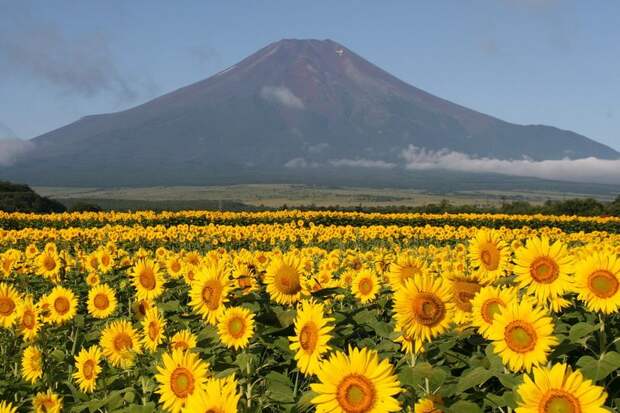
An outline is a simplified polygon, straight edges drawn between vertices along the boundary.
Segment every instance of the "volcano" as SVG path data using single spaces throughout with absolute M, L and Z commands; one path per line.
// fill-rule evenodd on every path
M 611 148 L 579 134 L 543 125 L 515 125 L 444 100 L 400 80 L 334 41 L 285 39 L 271 44 L 232 66 L 208 78 L 122 112 L 87 116 L 73 123 L 32 139 L 32 149 L 12 166 L 0 171 L 2 176 L 35 185 L 171 185 L 301 181 L 310 176 L 321 176 L 330 183 L 342 184 L 341 179 L 351 173 L 337 173 L 343 167 L 372 168 L 374 176 L 398 177 L 403 151 L 412 146 L 430 151 L 450 150 L 478 157 L 540 160 L 594 157 L 602 159 L 619 159 L 620 154 Z

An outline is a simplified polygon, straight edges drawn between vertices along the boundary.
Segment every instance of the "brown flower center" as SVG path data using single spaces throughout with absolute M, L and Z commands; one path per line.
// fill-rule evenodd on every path
M 504 337 L 508 347 L 515 352 L 520 353 L 524 353 L 532 351 L 535 348 L 537 340 L 537 335 L 535 330 L 530 324 L 520 320 L 515 320 L 507 325 L 504 331 Z
M 373 288 L 373 283 L 371 279 L 367 277 L 365 277 L 360 280 L 359 285 L 359 290 L 363 295 L 367 295 L 371 293 Z
M 228 329 L 230 334 L 233 338 L 238 339 L 242 337 L 245 331 L 246 327 L 244 319 L 240 317 L 232 317 L 228 322 Z
M 56 263 L 55 259 L 49 255 L 45 255 L 43 261 L 43 267 L 44 267 L 46 271 L 53 271 L 56 267 L 57 264 Z
M 609 270 L 597 270 L 588 276 L 588 286 L 591 292 L 597 296 L 597 297 L 605 299 L 614 296 L 617 292 L 620 286 L 617 278 Z
M 70 309 L 70 302 L 66 297 L 60 296 L 62 297 L 57 297 L 54 302 L 54 308 L 57 313 L 61 315 L 63 315 L 67 313 Z
M 303 327 L 300 332 L 299 337 L 299 342 L 302 349 L 311 354 L 315 349 L 318 341 L 318 330 L 316 325 L 312 322 L 307 322 Z
M 107 295 L 103 293 L 98 293 L 94 298 L 93 303 L 95 307 L 99 310 L 104 310 L 108 308 L 110 303 L 108 298 Z
M 533 279 L 539 283 L 547 284 L 551 283 L 557 279 L 559 275 L 559 269 L 558 265 L 555 260 L 545 256 L 536 258 L 530 265 L 530 273 Z
M 336 396 L 337 401 L 341 409 L 348 413 L 362 413 L 370 411 L 374 406 L 376 402 L 376 389 L 372 382 L 367 378 L 358 374 L 351 374 L 343 379 L 338 386 Z
M 29 330 L 34 328 L 35 326 L 36 321 L 36 317 L 33 311 L 31 310 L 27 310 L 23 313 L 22 320 L 22 327 Z
M 0 297 L 0 315 L 5 316 L 5 317 L 11 314 L 12 314 L 16 307 L 16 305 L 13 300 L 9 297 Z
M 114 339 L 114 347 L 116 351 L 123 351 L 129 349 L 133 346 L 133 343 L 131 338 L 127 333 L 121 332 L 122 333 L 118 333 Z
M 278 290 L 282 293 L 288 295 L 295 295 L 301 291 L 300 277 L 297 271 L 293 268 L 287 265 L 279 270 L 275 277 L 275 283 Z
M 503 301 L 498 298 L 487 299 L 482 305 L 481 308 L 481 315 L 485 322 L 489 324 L 493 324 L 493 317 L 501 312 L 502 308 L 506 306 Z
M 440 323 L 445 318 L 445 305 L 435 294 L 429 293 L 418 293 L 413 300 L 413 308 L 412 308 L 416 321 L 424 326 L 433 327 Z
M 488 242 L 482 246 L 480 254 L 480 259 L 486 270 L 490 271 L 494 271 L 499 267 L 500 255 L 500 251 L 494 243 Z
M 82 367 L 82 372 L 84 376 L 87 380 L 91 380 L 94 376 L 95 364 L 94 360 L 90 359 L 85 362 L 84 363 Z
M 540 403 L 538 411 L 541 413 L 582 413 L 581 405 L 578 399 L 577 399 L 571 394 L 563 390 L 556 389 L 552 389 L 545 394 Z
M 477 292 L 480 291 L 481 287 L 479 284 L 471 282 L 457 281 L 453 283 L 453 294 L 456 306 L 461 310 L 468 313 L 472 311 L 472 304 L 471 302 Z
M 170 381 L 170 386 L 173 393 L 179 398 L 185 398 L 194 393 L 194 389 L 195 383 L 194 377 L 191 371 L 183 367 L 177 367 L 172 373 Z
M 156 285 L 156 279 L 152 268 L 148 267 L 146 267 L 140 272 L 139 279 L 140 283 L 142 287 L 148 290 L 152 290 L 155 289 Z
M 218 280 L 209 280 L 204 286 L 202 291 L 202 295 L 203 301 L 209 310 L 213 311 L 218 309 L 220 303 L 220 299 L 222 291 L 222 286 Z

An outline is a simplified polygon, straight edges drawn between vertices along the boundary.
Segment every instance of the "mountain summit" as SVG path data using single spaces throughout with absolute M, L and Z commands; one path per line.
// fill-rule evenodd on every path
M 444 100 L 403 82 L 334 41 L 285 39 L 271 44 L 232 66 L 208 78 L 122 112 L 89 116 L 33 139 L 34 149 L 2 174 L 31 184 L 110 185 L 196 184 L 237 183 L 282 176 L 292 171 L 326 164 L 335 169 L 338 165 L 392 167 L 402 161 L 403 151 L 412 146 L 430 151 L 450 150 L 476 157 L 535 160 L 592 157 L 618 160 L 620 154 L 607 146 L 575 133 L 541 125 L 515 125 Z

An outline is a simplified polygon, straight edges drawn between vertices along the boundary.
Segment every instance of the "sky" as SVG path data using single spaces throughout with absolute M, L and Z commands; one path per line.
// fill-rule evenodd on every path
M 120 111 L 209 76 L 237 62 L 265 45 L 283 38 L 311 38 L 335 40 L 408 83 L 461 105 L 519 124 L 546 124 L 578 132 L 620 150 L 620 1 L 541 0 L 347 1 L 182 1 L 46 1 L 0 0 L 0 137 L 31 138 L 91 114 Z

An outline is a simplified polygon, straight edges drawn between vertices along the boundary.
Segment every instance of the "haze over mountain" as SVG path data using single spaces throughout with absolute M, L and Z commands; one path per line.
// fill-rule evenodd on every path
M 165 185 L 303 181 L 339 184 L 366 182 L 367 176 L 379 183 L 398 181 L 429 159 L 444 158 L 458 153 L 461 159 L 490 159 L 514 165 L 536 161 L 593 158 L 616 161 L 620 154 L 611 148 L 579 134 L 543 125 L 515 125 L 447 101 L 403 82 L 334 41 L 285 39 L 271 44 L 236 64 L 207 79 L 169 93 L 144 104 L 122 112 L 89 116 L 33 139 L 27 153 L 21 154 L 11 166 L 0 170 L 1 176 L 35 185 Z M 494 172 L 479 168 L 478 172 Z

